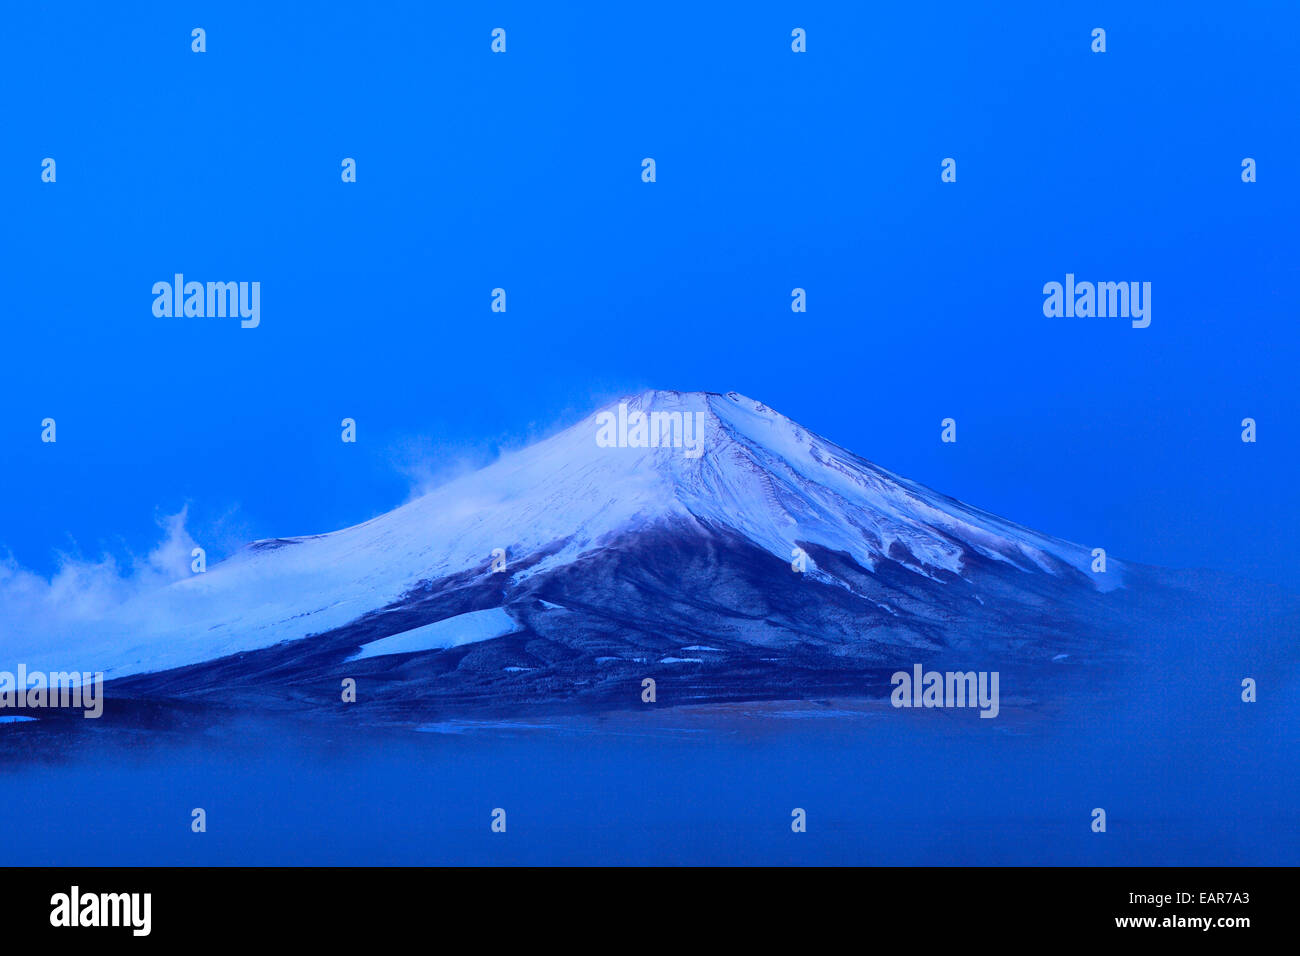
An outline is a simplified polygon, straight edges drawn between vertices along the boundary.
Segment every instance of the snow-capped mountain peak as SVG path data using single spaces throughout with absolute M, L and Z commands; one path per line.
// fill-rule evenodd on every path
M 255 542 L 207 571 L 136 598 L 78 634 L 42 635 L 33 641 L 5 640 L 6 657 L 107 671 L 110 677 L 182 666 L 339 628 L 394 603 L 424 584 L 467 574 L 489 575 L 494 552 L 506 552 L 505 582 L 517 585 L 563 568 L 618 541 L 676 522 L 733 534 L 788 565 L 797 550 L 841 554 L 870 573 L 886 562 L 934 582 L 960 579 L 974 560 L 997 562 L 1021 574 L 1056 576 L 1088 570 L 1088 550 L 1017 526 L 907 481 L 824 439 L 757 401 L 732 393 L 648 391 L 620 400 L 555 434 L 369 521 L 332 533 Z M 808 574 L 830 583 L 843 583 L 808 556 Z M 1113 562 L 1106 579 L 1113 587 L 1122 572 Z

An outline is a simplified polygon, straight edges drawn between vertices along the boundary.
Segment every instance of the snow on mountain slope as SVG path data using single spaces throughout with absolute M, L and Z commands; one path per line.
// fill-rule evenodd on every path
M 364 644 L 361 651 L 348 659 L 355 660 L 397 654 L 454 647 L 507 635 L 517 630 L 517 624 L 503 608 L 492 608 L 459 615 L 406 631 Z
M 506 549 L 510 562 L 546 553 L 518 577 L 540 574 L 573 561 L 618 537 L 670 518 L 697 520 L 732 530 L 786 562 L 800 542 L 847 554 L 869 571 L 888 558 L 931 580 L 965 573 L 970 554 L 1004 563 L 1027 574 L 1060 575 L 1072 568 L 1088 573 L 1088 550 L 1023 528 L 950 499 L 885 471 L 808 431 L 758 402 L 736 395 L 652 391 L 627 399 L 628 412 L 678 412 L 703 416 L 703 454 L 692 458 L 679 447 L 601 447 L 597 441 L 598 414 L 373 520 L 329 534 L 255 542 L 206 572 L 141 595 L 75 632 L 17 635 L 0 632 L 0 660 L 48 669 L 102 670 L 110 678 L 197 663 L 339 628 L 397 600 L 420 583 L 479 569 L 486 575 L 494 548 Z M 1112 560 L 1105 579 L 1111 588 L 1121 580 L 1122 569 Z M 809 573 L 834 580 L 809 560 Z

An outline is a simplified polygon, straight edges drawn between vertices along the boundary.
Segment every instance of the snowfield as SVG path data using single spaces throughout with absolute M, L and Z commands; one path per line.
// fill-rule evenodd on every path
M 365 644 L 361 652 L 348 659 L 355 660 L 381 656 L 455 647 L 486 640 L 513 633 L 519 626 L 503 608 L 493 608 L 459 615 Z

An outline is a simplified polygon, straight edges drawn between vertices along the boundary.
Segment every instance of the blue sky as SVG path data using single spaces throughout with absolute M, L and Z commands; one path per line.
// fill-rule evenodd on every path
M 742 391 L 889 469 L 1029 526 L 1145 563 L 1219 568 L 1294 586 L 1300 576 L 1300 509 L 1296 504 L 1296 246 L 1300 15 L 1287 5 L 1193 3 L 1137 12 L 1125 4 L 912 5 L 661 2 L 648 7 L 380 4 L 298 14 L 246 4 L 20 5 L 7 12 L 0 52 L 4 113 L 0 171 L 7 309 L 0 360 L 0 443 L 5 491 L 0 543 L 19 565 L 49 576 L 61 552 L 145 554 L 161 536 L 156 517 L 188 507 L 188 532 L 217 557 L 249 538 L 326 532 L 400 505 L 417 482 L 491 457 L 643 387 Z M 1082 279 L 1151 281 L 1152 326 L 1138 331 L 1119 319 L 1045 319 L 1041 286 L 1070 272 Z M 151 286 L 179 271 L 192 279 L 261 281 L 262 323 L 153 317 Z M 808 314 L 790 313 L 791 288 L 808 289 Z M 939 421 L 957 419 L 958 444 L 939 442 Z M 1258 444 L 1239 441 L 1244 416 L 1259 421 Z M 508 53 L 488 51 L 493 27 L 508 30 Z M 343 417 L 357 419 L 358 444 L 338 440 Z M 358 183 L 340 182 L 342 157 L 358 160 Z M 1240 182 L 1242 157 L 1258 160 L 1258 183 Z M 942 158 L 957 158 L 958 182 L 940 183 Z M 58 443 L 41 444 L 40 421 L 56 418 Z M 790 52 L 792 28 L 807 29 L 808 53 Z M 1107 53 L 1089 51 L 1092 28 L 1107 29 Z M 488 310 L 496 286 L 508 290 L 508 313 Z M 57 159 L 57 183 L 40 182 L 40 161 Z M 207 53 L 189 51 L 194 26 L 207 30 Z M 656 158 L 658 182 L 640 182 L 645 156 Z

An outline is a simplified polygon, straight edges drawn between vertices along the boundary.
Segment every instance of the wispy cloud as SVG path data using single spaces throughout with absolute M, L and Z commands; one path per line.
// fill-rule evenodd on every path
M 10 553 L 0 559 L 0 605 L 5 610 L 0 619 L 0 640 L 60 632 L 99 620 L 134 597 L 191 574 L 191 554 L 197 543 L 187 529 L 188 505 L 175 514 L 158 516 L 161 538 L 146 554 L 120 557 L 106 553 L 94 559 L 59 551 L 57 569 L 49 578 L 22 567 Z

